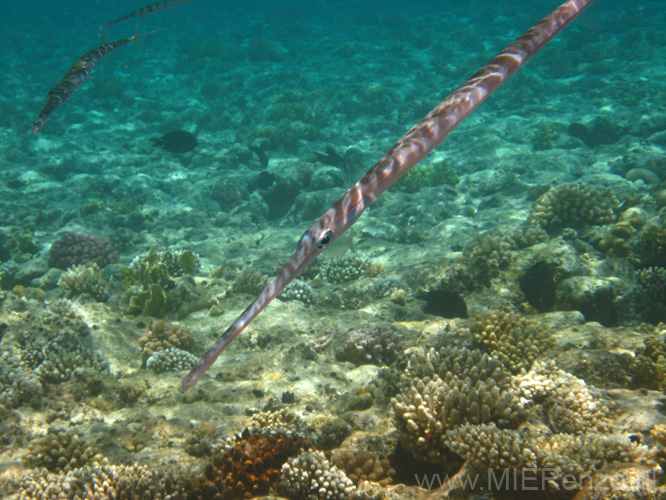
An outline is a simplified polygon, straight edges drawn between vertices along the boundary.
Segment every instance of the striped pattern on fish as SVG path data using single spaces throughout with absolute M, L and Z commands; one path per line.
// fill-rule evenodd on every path
M 295 250 L 285 265 L 267 286 L 220 337 L 184 379 L 181 386 L 182 391 L 187 390 L 206 372 L 224 350 L 273 299 L 340 235 L 353 225 L 370 203 L 420 161 L 493 92 L 548 43 L 595 0 L 570 0 L 562 5 L 507 47 L 437 106 L 399 140 L 387 153 L 315 223 L 303 234 Z
M 70 98 L 73 93 L 87 80 L 95 66 L 109 53 L 126 44 L 144 36 L 161 31 L 168 28 L 161 29 L 133 36 L 125 39 L 103 44 L 80 57 L 72 66 L 60 82 L 48 92 L 48 102 L 38 116 L 32 127 L 33 133 L 39 132 L 53 113 L 57 109 Z
M 112 25 L 138 17 L 181 5 L 191 2 L 195 0 L 164 0 L 144 6 L 132 12 L 105 23 L 100 26 L 100 31 Z

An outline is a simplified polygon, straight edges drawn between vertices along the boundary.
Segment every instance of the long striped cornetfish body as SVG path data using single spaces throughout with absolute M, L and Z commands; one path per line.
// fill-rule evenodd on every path
M 221 353 L 280 292 L 340 235 L 355 223 L 367 206 L 422 159 L 493 92 L 520 68 L 595 0 L 569 0 L 517 39 L 445 99 L 412 128 L 343 196 L 315 223 L 304 233 L 289 260 L 262 292 L 221 336 L 183 380 L 181 390 L 187 390 L 208 370 Z
M 109 53 L 126 44 L 144 36 L 161 31 L 168 28 L 163 28 L 116 41 L 103 44 L 80 57 L 72 66 L 60 82 L 48 92 L 48 102 L 38 116 L 32 127 L 33 134 L 38 132 L 53 113 L 57 109 L 70 98 L 73 93 L 79 88 L 90 75 L 95 66 Z
M 99 27 L 103 29 L 112 25 L 145 15 L 161 11 L 162 10 L 170 8 L 194 1 L 195 0 L 164 0 L 144 6 L 132 12 L 105 23 Z
M 35 133 L 39 131 L 54 111 L 70 98 L 75 91 L 89 76 L 93 69 L 101 59 L 103 59 L 107 54 L 133 40 L 134 36 L 132 38 L 120 40 L 113 42 L 104 44 L 88 52 L 78 59 L 58 84 L 52 89 L 48 93 L 49 98 L 47 104 L 40 113 L 33 125 L 32 130 Z

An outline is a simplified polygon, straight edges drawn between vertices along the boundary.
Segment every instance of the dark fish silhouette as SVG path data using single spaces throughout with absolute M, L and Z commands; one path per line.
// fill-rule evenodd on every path
M 54 111 L 70 98 L 77 88 L 81 86 L 88 77 L 98 62 L 111 52 L 126 44 L 144 36 L 168 29 L 169 28 L 163 28 L 117 41 L 103 44 L 80 57 L 74 64 L 59 83 L 52 89 L 48 93 L 49 98 L 47 103 L 38 116 L 32 127 L 33 133 L 39 132 Z
M 168 133 L 159 138 L 151 138 L 155 146 L 159 146 L 172 153 L 183 153 L 192 151 L 198 144 L 198 143 L 194 135 L 186 131 L 181 130 L 177 130 Z
M 102 31 L 109 26 L 131 19 L 156 12 L 183 4 L 191 2 L 195 0 L 167 0 L 163 1 L 152 3 L 130 13 L 105 23 L 99 27 Z
M 595 0 L 569 0 L 512 43 L 438 105 L 410 130 L 353 186 L 316 222 L 304 232 L 290 258 L 273 279 L 218 339 L 183 380 L 180 390 L 185 391 L 199 380 L 221 354 L 269 303 L 333 242 L 356 222 L 366 208 L 381 194 L 420 161 L 491 94 L 520 68 Z

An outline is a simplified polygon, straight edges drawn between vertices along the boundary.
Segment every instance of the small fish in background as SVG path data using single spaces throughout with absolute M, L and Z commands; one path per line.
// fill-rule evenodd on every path
M 198 143 L 194 135 L 184 130 L 177 130 L 168 133 L 158 138 L 152 138 L 154 146 L 162 147 L 164 149 L 172 153 L 184 153 L 192 151 L 198 144 Z
M 48 102 L 38 116 L 32 127 L 33 134 L 40 131 L 53 112 L 69 99 L 74 92 L 79 88 L 90 75 L 93 69 L 107 54 L 128 43 L 143 37 L 169 28 L 163 28 L 157 30 L 135 35 L 129 38 L 123 39 L 113 42 L 103 44 L 80 57 L 72 66 L 60 82 L 52 89 L 48 93 Z
M 174 7 L 194 1 L 195 0 L 166 0 L 153 3 L 142 7 L 130 13 L 105 23 L 100 26 L 99 30 L 104 30 L 109 26 L 145 15 L 161 11 L 162 10 Z

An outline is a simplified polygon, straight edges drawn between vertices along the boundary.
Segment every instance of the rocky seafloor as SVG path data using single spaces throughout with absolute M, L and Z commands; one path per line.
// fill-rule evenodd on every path
M 656 64 L 664 50 L 663 9 L 648 3 L 639 14 L 606 11 L 569 28 L 421 164 L 376 201 L 354 227 L 352 237 L 329 249 L 249 326 L 200 382 L 184 394 L 177 390 L 189 368 L 258 293 L 289 256 L 299 235 L 416 120 L 480 65 L 533 21 L 531 13 L 496 10 L 496 22 L 489 27 L 479 9 L 443 35 L 436 20 L 469 13 L 460 6 L 402 16 L 360 9 L 356 16 L 332 12 L 326 22 L 293 15 L 281 25 L 267 12 L 240 15 L 238 26 L 214 11 L 202 20 L 196 43 L 188 35 L 191 23 L 164 33 L 177 43 L 114 54 L 36 136 L 25 137 L 34 116 L 12 111 L 15 99 L 40 107 L 50 80 L 25 68 L 28 56 L 58 69 L 69 50 L 0 53 L 8 69 L 2 107 L 0 213 L 0 496 L 20 500 L 67 498 L 234 499 L 268 496 L 288 498 L 661 498 L 666 428 L 663 400 L 666 383 L 666 179 L 663 69 Z M 172 153 L 152 146 L 150 138 L 178 128 L 194 133 L 199 143 L 192 152 Z M 20 39 L 19 21 L 2 36 Z

